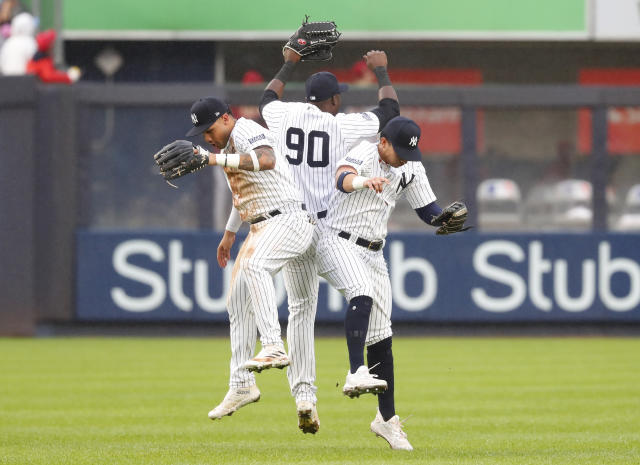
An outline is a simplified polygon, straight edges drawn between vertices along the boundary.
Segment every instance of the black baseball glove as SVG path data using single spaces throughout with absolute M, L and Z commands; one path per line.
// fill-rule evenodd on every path
M 468 214 L 466 205 L 460 201 L 456 201 L 448 206 L 431 222 L 436 225 L 440 225 L 436 232 L 437 235 L 446 235 L 469 230 L 472 227 L 463 227 Z
M 309 16 L 305 16 L 305 20 L 300 28 L 292 35 L 284 46 L 298 53 L 301 57 L 301 61 L 329 61 L 332 57 L 332 49 L 336 45 L 341 34 L 337 31 L 335 22 L 331 21 L 317 22 L 308 22 Z
M 177 140 L 164 147 L 154 155 L 154 160 L 160 169 L 160 173 L 166 181 L 178 178 L 190 173 L 201 169 L 208 164 L 209 158 L 208 159 L 209 152 L 199 146 L 194 145 L 192 142 L 184 140 Z

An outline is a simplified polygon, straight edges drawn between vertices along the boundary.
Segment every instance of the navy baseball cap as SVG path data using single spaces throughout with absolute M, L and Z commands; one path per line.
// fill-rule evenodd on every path
M 390 141 L 395 151 L 401 159 L 408 161 L 420 161 L 422 156 L 418 147 L 421 131 L 418 125 L 410 119 L 402 116 L 397 116 L 390 120 L 381 131 L 381 135 Z
M 305 82 L 306 99 L 310 102 L 320 102 L 328 99 L 337 94 L 344 92 L 348 89 L 348 85 L 339 83 L 336 76 L 329 72 L 324 71 L 313 74 Z
M 225 113 L 230 113 L 229 107 L 226 103 L 219 99 L 214 97 L 205 97 L 195 102 L 191 108 L 191 120 L 193 124 L 193 128 L 186 133 L 187 137 L 198 135 L 204 132 L 221 116 Z

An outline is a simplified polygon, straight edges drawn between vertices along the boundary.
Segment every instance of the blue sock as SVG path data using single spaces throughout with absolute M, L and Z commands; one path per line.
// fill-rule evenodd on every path
M 378 378 L 386 381 L 388 386 L 387 390 L 382 393 L 378 394 L 378 401 L 379 409 L 384 421 L 387 421 L 395 415 L 394 386 L 394 372 L 392 348 L 392 338 L 390 337 L 371 345 L 367 349 L 368 366 L 371 367 L 378 364 L 375 368 L 370 369 L 370 373 L 378 375 Z
M 358 367 L 364 365 L 364 350 L 370 314 L 373 302 L 371 297 L 362 295 L 355 297 L 350 301 L 346 310 L 345 321 L 345 328 L 347 344 L 348 348 L 351 373 L 355 373 Z

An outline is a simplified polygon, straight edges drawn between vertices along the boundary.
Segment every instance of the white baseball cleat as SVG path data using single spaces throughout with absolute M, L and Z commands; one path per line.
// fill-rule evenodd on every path
M 251 403 L 256 402 L 260 399 L 260 391 L 256 385 L 248 387 L 230 388 L 221 403 L 208 413 L 208 417 L 213 420 L 220 419 L 225 416 L 232 415 L 235 411 L 244 406 Z
M 368 393 L 377 394 L 386 390 L 387 388 L 387 382 L 383 380 L 377 379 L 377 375 L 370 373 L 368 369 L 364 364 L 357 369 L 355 373 L 348 371 L 345 384 L 343 388 L 343 393 L 351 398 L 358 397 L 362 394 Z
M 281 369 L 289 365 L 289 359 L 283 347 L 279 345 L 268 345 L 263 347 L 261 351 L 253 358 L 244 363 L 244 368 L 250 371 L 260 372 L 265 369 L 273 368 L 277 368 Z
M 402 429 L 402 425 L 397 414 L 385 422 L 379 411 L 378 411 L 375 419 L 371 424 L 371 431 L 375 433 L 377 437 L 381 437 L 387 441 L 392 449 L 412 451 L 413 449 L 407 438 L 406 434 Z
M 319 431 L 320 423 L 317 411 L 316 406 L 312 401 L 297 401 L 298 426 L 304 434 L 309 433 L 314 434 Z

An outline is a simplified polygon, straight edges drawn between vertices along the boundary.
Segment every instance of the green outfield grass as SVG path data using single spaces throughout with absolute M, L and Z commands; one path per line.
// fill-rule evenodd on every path
M 414 452 L 391 451 L 384 440 L 375 437 L 368 429 L 377 407 L 373 395 L 350 400 L 340 393 L 347 367 L 345 345 L 342 339 L 321 339 L 317 341 L 320 431 L 316 436 L 299 433 L 294 402 L 288 392 L 285 371 L 275 370 L 257 375 L 263 399 L 216 423 L 209 420 L 206 413 L 221 400 L 227 389 L 229 347 L 226 339 L 185 339 L 80 338 L 66 339 L 0 340 L 0 464 L 311 464 L 315 463 L 360 464 L 410 463 L 453 464 L 640 464 L 640 340 L 605 338 L 398 338 L 395 342 L 397 410 L 401 418 L 411 415 L 405 425 Z

